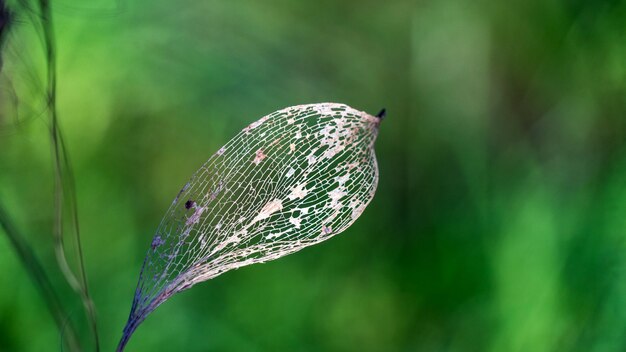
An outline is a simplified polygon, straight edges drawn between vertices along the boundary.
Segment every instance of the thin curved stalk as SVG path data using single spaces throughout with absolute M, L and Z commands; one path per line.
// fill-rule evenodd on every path
M 42 12 L 41 21 L 44 37 L 45 49 L 47 62 L 48 82 L 47 92 L 48 96 L 48 104 L 51 121 L 51 139 L 53 150 L 54 167 L 55 219 L 54 231 L 55 239 L 55 251 L 58 263 L 67 281 L 79 295 L 84 306 L 94 338 L 96 351 L 100 351 L 95 308 L 89 293 L 81 244 L 74 182 L 72 170 L 59 125 L 56 104 L 57 83 L 56 78 L 56 63 L 53 20 L 49 1 L 40 0 L 39 4 Z M 64 205 L 66 195 L 73 229 L 75 249 L 76 250 L 79 275 L 78 279 L 69 266 L 65 252 L 64 241 L 63 216 Z
M 13 247 L 15 252 L 30 276 L 45 303 L 59 330 L 64 332 L 62 335 L 65 342 L 70 351 L 81 351 L 80 345 L 74 328 L 69 319 L 41 264 L 30 247 L 11 220 L 3 205 L 0 202 L 0 226 L 4 231 Z

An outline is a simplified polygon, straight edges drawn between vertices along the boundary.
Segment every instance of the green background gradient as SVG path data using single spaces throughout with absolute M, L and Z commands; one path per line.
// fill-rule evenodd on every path
M 126 348 L 134 351 L 626 351 L 626 3 L 618 1 L 549 0 L 479 1 L 285 1 L 136 0 L 119 2 L 53 1 L 57 50 L 59 118 L 74 169 L 84 257 L 92 296 L 96 305 L 102 350 L 113 351 L 127 318 L 142 262 L 158 223 L 181 186 L 208 157 L 250 122 L 281 108 L 304 103 L 336 101 L 373 113 L 387 107 L 376 148 L 380 171 L 379 189 L 372 203 L 353 227 L 331 240 L 276 261 L 235 270 L 171 298 L 141 325 Z M 87 347 L 91 340 L 80 301 L 64 281 L 53 254 L 53 175 L 47 119 L 35 118 L 14 132 L 0 135 L 0 198 L 45 267 Z M 60 351 L 60 336 L 41 298 L 5 236 L 0 236 L 0 351 Z

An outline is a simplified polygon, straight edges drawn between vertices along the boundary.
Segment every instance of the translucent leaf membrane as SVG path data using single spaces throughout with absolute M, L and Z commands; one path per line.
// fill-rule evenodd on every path
M 290 107 L 273 113 L 251 124 L 215 153 L 193 176 L 177 195 L 158 228 L 145 259 L 128 322 L 118 349 L 122 350 L 131 334 L 150 312 L 174 294 L 232 269 L 276 259 L 325 240 L 343 231 L 357 219 L 374 196 L 378 178 L 378 172 L 374 149 L 380 118 L 361 112 L 342 104 L 324 103 Z

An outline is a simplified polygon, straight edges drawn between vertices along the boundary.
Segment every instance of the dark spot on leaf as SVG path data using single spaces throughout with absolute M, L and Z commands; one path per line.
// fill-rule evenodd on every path
M 195 204 L 195 203 L 192 199 L 188 200 L 185 204 L 185 208 L 188 209 L 192 208 Z

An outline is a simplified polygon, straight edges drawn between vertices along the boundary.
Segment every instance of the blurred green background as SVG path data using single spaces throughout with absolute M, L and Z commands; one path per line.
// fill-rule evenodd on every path
M 621 1 L 545 0 L 302 1 L 271 0 L 265 1 L 153 0 L 73 2 L 62 0 L 53 2 L 57 47 L 59 117 L 74 169 L 85 264 L 98 316 L 102 350 L 113 351 L 126 321 L 143 259 L 158 223 L 180 188 L 208 157 L 250 122 L 285 106 L 324 101 L 340 102 L 374 113 L 384 106 L 388 111 L 376 145 L 381 177 L 376 197 L 360 219 L 348 230 L 333 239 L 276 261 L 235 270 L 171 298 L 141 325 L 126 348 L 133 351 L 625 351 L 626 342 L 626 3 Z M 53 176 L 48 120 L 38 116 L 11 133 L 0 134 L 0 199 L 44 265 L 87 346 L 90 340 L 80 301 L 63 280 L 52 250 Z M 5 236 L 0 236 L 0 351 L 60 351 L 60 335 L 38 292 Z

